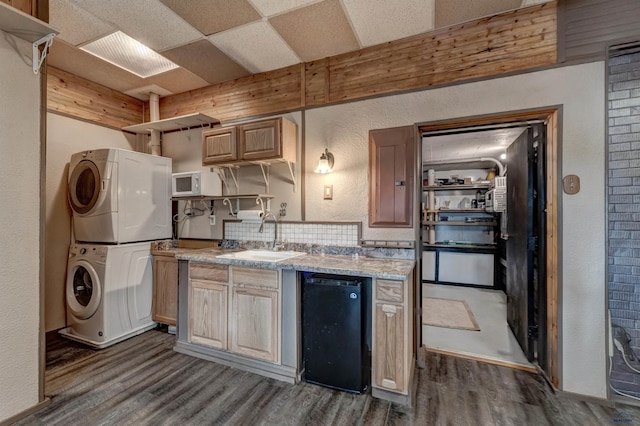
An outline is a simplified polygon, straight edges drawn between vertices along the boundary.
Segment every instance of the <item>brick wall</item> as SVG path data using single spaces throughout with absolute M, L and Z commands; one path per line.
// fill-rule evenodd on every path
M 631 348 L 640 357 L 640 52 L 610 58 L 609 62 L 608 109 L 609 122 L 608 155 L 608 225 L 609 243 L 608 264 L 609 268 L 608 281 L 609 305 L 612 323 L 624 327 L 631 338 Z M 614 348 L 614 361 L 611 376 L 611 385 L 619 390 L 635 396 L 640 396 L 640 374 L 635 373 L 626 366 L 618 350 Z M 640 362 L 631 364 L 640 371 Z

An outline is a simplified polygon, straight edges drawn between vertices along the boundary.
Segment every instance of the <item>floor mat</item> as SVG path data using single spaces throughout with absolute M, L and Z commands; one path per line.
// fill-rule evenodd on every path
M 440 327 L 480 331 L 480 327 L 476 321 L 472 312 L 465 301 L 448 299 L 423 297 L 422 318 L 422 324 Z

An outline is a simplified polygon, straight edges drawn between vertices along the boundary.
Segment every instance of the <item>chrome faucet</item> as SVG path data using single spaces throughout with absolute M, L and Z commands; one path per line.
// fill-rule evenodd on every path
M 280 243 L 278 243 L 278 222 L 277 218 L 270 210 L 266 210 L 264 215 L 263 215 L 261 224 L 258 231 L 260 233 L 262 233 L 264 229 L 264 224 L 268 217 L 272 217 L 274 224 L 274 238 L 273 243 L 272 250 L 276 251 L 283 245 Z

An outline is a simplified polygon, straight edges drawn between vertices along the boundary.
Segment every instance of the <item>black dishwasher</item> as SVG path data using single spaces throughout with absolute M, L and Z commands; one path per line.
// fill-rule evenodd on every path
M 303 326 L 303 343 L 304 377 L 305 381 L 353 393 L 361 393 L 367 388 L 370 381 L 370 351 L 367 340 L 368 311 L 367 280 L 359 277 L 340 276 L 324 274 L 305 274 L 303 282 L 303 302 L 302 306 Z

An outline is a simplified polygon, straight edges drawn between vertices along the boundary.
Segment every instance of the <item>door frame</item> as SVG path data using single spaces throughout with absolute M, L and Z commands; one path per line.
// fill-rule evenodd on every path
M 418 123 L 416 125 L 418 141 L 422 141 L 422 133 L 428 131 L 437 131 L 476 126 L 501 124 L 515 122 L 525 122 L 529 120 L 543 120 L 546 125 L 547 134 L 546 149 L 546 234 L 545 238 L 546 246 L 547 337 L 547 354 L 548 371 L 544 372 L 538 367 L 548 378 L 555 388 L 559 388 L 561 367 L 560 363 L 559 318 L 560 289 L 559 284 L 561 259 L 559 225 L 560 225 L 559 206 L 561 201 L 559 187 L 559 181 L 561 160 L 560 137 L 560 123 L 562 111 L 562 105 L 555 105 L 540 108 L 505 112 Z M 416 244 L 416 280 L 421 276 L 421 267 L 420 263 L 421 255 L 419 244 Z M 421 200 L 419 191 L 415 191 L 416 201 L 414 205 L 419 206 Z M 417 156 L 417 167 L 421 172 L 421 149 Z M 416 173 L 416 182 L 422 179 L 422 173 Z M 417 235 L 419 231 L 419 221 L 416 221 Z M 416 188 L 421 189 L 421 185 L 416 184 Z M 416 145 L 421 148 L 421 143 Z

